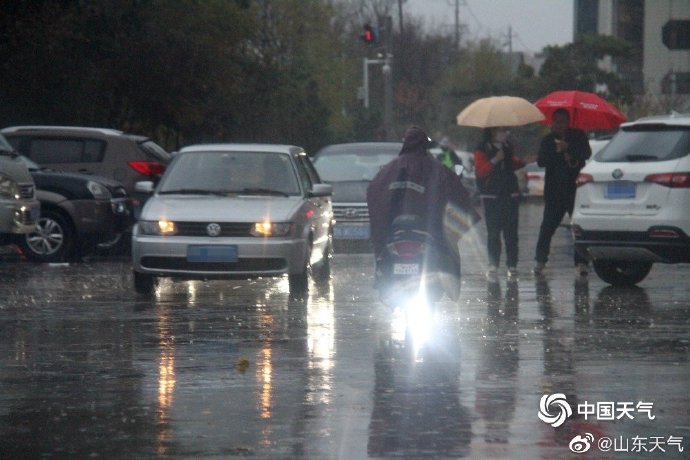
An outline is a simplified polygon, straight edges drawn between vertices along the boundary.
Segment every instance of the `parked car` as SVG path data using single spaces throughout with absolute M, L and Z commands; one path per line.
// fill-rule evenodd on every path
M 209 144 L 184 147 L 175 157 L 151 197 L 146 203 L 132 236 L 132 250 L 134 285 L 137 292 L 148 295 L 152 292 L 158 277 L 172 277 L 185 279 L 206 278 L 247 278 L 287 274 L 291 293 L 303 293 L 307 288 L 310 274 L 320 281 L 329 278 L 332 249 L 333 214 L 331 201 L 332 187 L 322 182 L 304 150 L 295 146 L 259 144 Z M 153 192 L 153 183 L 149 181 L 138 184 L 141 191 Z
M 525 194 L 528 196 L 543 196 L 544 192 L 544 185 L 545 169 L 535 162 L 527 164 L 523 169 L 525 178 Z
M 397 157 L 402 147 L 402 142 L 365 142 L 363 143 L 349 143 L 329 145 L 319 150 L 314 157 L 314 165 L 322 179 L 333 186 L 333 210 L 335 219 L 334 240 L 337 248 L 371 251 L 369 217 L 366 199 L 367 186 L 382 167 Z
M 135 182 L 149 180 L 157 181 L 163 173 L 171 158 L 170 154 L 156 143 L 146 137 L 129 134 L 114 129 L 58 126 L 15 126 L 5 128 L 0 131 L 17 151 L 41 166 L 60 171 L 98 175 L 110 178 L 122 183 L 133 201 L 135 212 L 137 216 L 147 196 L 135 191 Z
M 594 138 L 589 140 L 589 144 L 592 152 L 592 156 L 593 156 L 603 149 L 609 143 L 613 136 L 605 136 L 603 137 Z
M 25 165 L 11 146 L 0 134 L 0 244 L 12 244 L 17 237 L 34 230 L 39 217 L 40 205 L 36 197 L 34 181 Z
M 17 239 L 18 243 L 27 259 L 37 262 L 60 262 L 68 260 L 77 260 L 96 249 L 100 245 L 104 247 L 111 246 L 121 241 L 123 233 L 128 232 L 133 224 L 132 202 L 122 184 L 108 178 L 92 175 L 59 172 L 42 169 L 28 158 L 20 156 L 21 160 L 26 164 L 36 185 L 36 196 L 40 203 L 40 217 L 34 230 Z
M 593 260 L 594 270 L 601 279 L 612 285 L 632 285 L 644 280 L 654 263 L 685 263 L 690 262 L 690 115 L 650 117 L 624 124 L 606 147 L 594 156 L 582 171 L 579 177 L 572 227 L 576 250 Z

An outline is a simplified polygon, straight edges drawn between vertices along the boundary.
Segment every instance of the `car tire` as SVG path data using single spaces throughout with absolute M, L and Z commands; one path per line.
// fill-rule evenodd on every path
M 301 273 L 290 273 L 288 276 L 290 296 L 302 296 L 308 291 L 309 277 L 312 270 L 310 262 L 311 258 L 311 240 L 305 257 L 305 261 L 303 265 Z
M 601 260 L 593 260 L 593 266 L 594 270 L 599 277 L 605 282 L 615 286 L 632 286 L 642 281 L 648 274 L 652 267 L 652 262 L 646 262 L 621 261 Z
M 30 233 L 19 239 L 19 245 L 27 259 L 34 262 L 49 263 L 54 263 L 63 262 L 69 259 L 72 255 L 74 251 L 76 233 L 73 224 L 67 215 L 60 211 L 52 209 L 42 209 L 40 217 L 35 231 Z
M 133 278 L 135 290 L 138 294 L 148 295 L 152 294 L 155 288 L 156 282 L 156 277 L 152 275 L 144 273 L 140 273 L 135 271 L 133 273 Z

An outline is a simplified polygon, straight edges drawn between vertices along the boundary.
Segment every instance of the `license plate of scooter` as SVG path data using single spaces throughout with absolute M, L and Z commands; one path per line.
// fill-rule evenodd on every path
M 410 264 L 395 263 L 393 266 L 393 275 L 418 275 L 420 270 L 419 264 Z

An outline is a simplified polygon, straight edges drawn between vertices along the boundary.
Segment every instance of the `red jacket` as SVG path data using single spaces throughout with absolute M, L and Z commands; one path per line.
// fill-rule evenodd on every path
M 474 154 L 475 162 L 475 173 L 479 190 L 483 197 L 512 196 L 519 195 L 519 189 L 516 177 L 514 171 L 525 166 L 525 163 L 513 154 L 513 148 L 506 144 L 505 151 L 505 158 L 501 161 L 494 164 L 491 160 L 499 150 L 491 143 L 485 142 L 477 148 Z
M 453 205 L 466 228 L 472 225 L 481 218 L 471 205 L 471 198 L 461 182 L 459 177 L 423 149 L 411 152 L 403 150 L 400 155 L 382 168 L 369 185 L 367 192 L 367 198 L 370 220 L 371 238 L 376 256 L 384 248 L 392 219 L 401 214 L 414 214 L 420 216 L 427 225 L 427 231 L 438 241 L 445 241 L 443 226 L 447 203 Z M 396 205 L 394 197 L 404 193 L 403 198 Z

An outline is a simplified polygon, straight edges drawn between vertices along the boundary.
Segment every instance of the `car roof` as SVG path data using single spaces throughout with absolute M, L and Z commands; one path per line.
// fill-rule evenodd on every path
M 625 123 L 621 125 L 623 129 L 637 125 L 652 124 L 663 124 L 671 126 L 690 126 L 690 114 L 681 114 L 675 112 L 671 114 L 643 117 L 634 121 Z
M 402 147 L 402 142 L 358 142 L 354 143 L 345 143 L 328 145 L 320 149 L 315 156 L 325 153 L 332 154 L 351 152 L 355 152 L 363 154 L 376 154 L 384 152 L 390 152 L 399 153 Z
M 4 128 L 0 131 L 4 134 L 12 133 L 16 133 L 24 131 L 59 131 L 66 132 L 64 131 L 79 133 L 77 132 L 88 133 L 96 133 L 104 135 L 120 135 L 124 134 L 123 131 L 109 128 L 88 127 L 66 126 L 30 125 L 25 126 L 13 126 Z
M 299 146 L 281 144 L 235 143 L 210 143 L 208 144 L 198 144 L 186 146 L 181 149 L 178 154 L 196 152 L 271 152 L 278 153 L 299 154 L 305 150 Z

